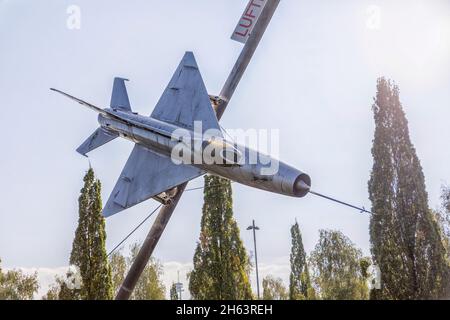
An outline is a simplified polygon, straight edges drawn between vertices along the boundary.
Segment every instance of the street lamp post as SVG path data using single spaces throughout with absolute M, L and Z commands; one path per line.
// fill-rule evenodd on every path
M 247 230 L 253 230 L 254 245 L 255 257 L 256 278 L 257 286 L 257 294 L 259 300 L 260 298 L 259 277 L 258 270 L 257 248 L 256 243 L 256 231 L 260 229 L 255 224 L 255 220 L 253 220 L 252 225 L 247 228 Z
M 178 282 L 175 284 L 177 293 L 178 295 L 178 300 L 182 300 L 182 292 L 184 291 L 183 286 L 183 285 L 180 281 L 179 273 L 180 273 L 178 270 Z

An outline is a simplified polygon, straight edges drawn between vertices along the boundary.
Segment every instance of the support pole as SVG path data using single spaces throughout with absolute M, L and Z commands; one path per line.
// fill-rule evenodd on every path
M 220 119 L 222 116 L 238 85 L 251 60 L 261 40 L 263 35 L 275 12 L 279 4 L 280 0 L 268 0 L 252 32 L 244 46 L 236 62 L 221 91 L 219 98 L 220 98 L 220 102 L 216 107 L 217 118 Z
M 182 195 L 188 183 L 184 183 L 178 187 L 177 193 L 173 199 L 172 203 L 162 207 L 140 250 L 116 296 L 115 300 L 128 300 L 133 290 L 154 250 Z M 220 97 L 221 102 L 215 105 L 217 119 L 220 120 L 235 90 L 247 67 L 273 15 L 280 1 L 281 0 L 268 0 L 261 14 L 238 59 L 221 92 Z
M 130 297 L 137 283 L 155 248 L 166 226 L 172 215 L 177 204 L 187 185 L 187 182 L 179 186 L 178 185 L 178 190 L 171 203 L 162 207 L 144 242 L 125 279 L 119 290 L 115 299 L 118 300 L 128 300 Z

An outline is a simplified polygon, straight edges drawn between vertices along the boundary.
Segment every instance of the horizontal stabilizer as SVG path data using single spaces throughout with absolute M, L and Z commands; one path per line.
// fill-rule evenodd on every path
M 111 216 L 170 189 L 204 174 L 202 170 L 196 168 L 188 165 L 175 165 L 170 158 L 156 153 L 142 146 L 136 144 L 115 186 L 103 210 L 103 215 L 107 217 Z
M 85 156 L 91 151 L 109 142 L 118 137 L 117 133 L 106 131 L 106 130 L 102 128 L 98 128 L 76 151 L 81 154 Z

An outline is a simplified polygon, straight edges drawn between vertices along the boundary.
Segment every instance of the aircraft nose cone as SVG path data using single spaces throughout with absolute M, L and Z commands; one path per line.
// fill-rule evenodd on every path
M 301 174 L 296 180 L 294 184 L 294 191 L 295 195 L 299 197 L 303 197 L 307 194 L 309 193 L 311 186 L 311 180 L 309 176 L 304 174 Z

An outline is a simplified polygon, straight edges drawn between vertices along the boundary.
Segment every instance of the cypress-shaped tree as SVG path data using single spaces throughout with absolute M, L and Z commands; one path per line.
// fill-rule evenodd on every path
M 233 217 L 232 202 L 232 191 L 230 181 L 216 176 L 205 176 L 204 201 L 200 237 L 193 260 L 194 267 L 189 276 L 189 288 L 192 298 L 198 300 L 235 300 L 252 299 L 252 293 L 249 278 L 250 265 L 248 256 L 239 235 L 239 229 Z
M 289 298 L 292 300 L 299 300 L 312 299 L 314 295 L 311 285 L 307 262 L 306 255 L 302 241 L 302 237 L 297 220 L 291 228 L 292 245 L 291 250 L 290 259 L 291 271 L 290 275 L 289 294 Z
M 371 218 L 370 227 L 371 250 L 374 262 L 380 267 L 382 290 L 373 296 L 378 298 L 391 299 L 418 299 L 437 298 L 441 294 L 446 266 L 445 259 L 445 251 L 438 226 L 429 208 L 423 173 L 416 151 L 411 142 L 408 130 L 408 124 L 399 97 L 399 88 L 386 79 L 380 78 L 377 83 L 377 92 L 373 108 L 375 124 L 375 133 L 372 150 L 373 160 L 373 167 L 369 183 L 369 194 L 374 214 Z
M 81 299 L 92 300 L 105 300 L 113 298 L 113 289 L 111 271 L 108 261 L 105 245 L 106 238 L 105 225 L 105 221 L 102 215 L 101 184 L 99 180 L 95 179 L 93 168 L 90 168 L 84 178 L 84 186 L 81 190 L 79 200 L 79 218 L 74 240 L 70 259 L 70 263 L 79 267 L 82 284 L 79 292 Z

